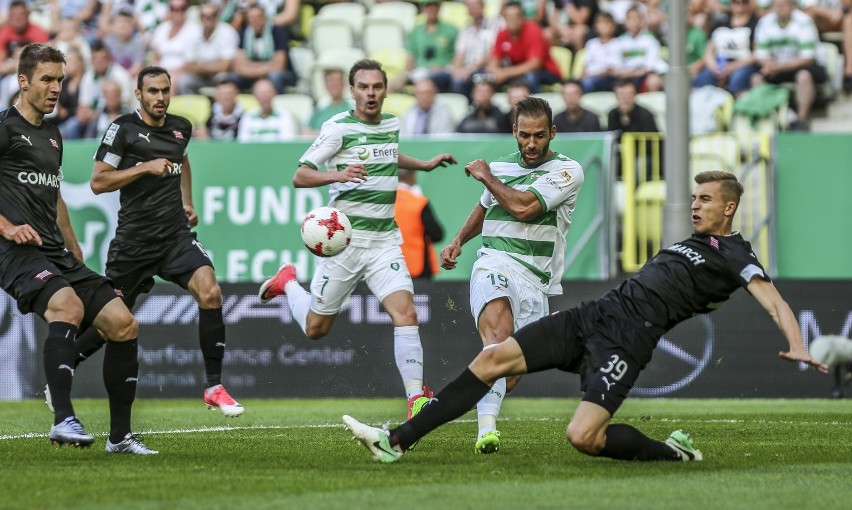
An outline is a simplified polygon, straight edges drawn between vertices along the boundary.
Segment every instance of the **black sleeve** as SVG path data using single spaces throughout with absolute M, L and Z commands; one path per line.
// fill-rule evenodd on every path
M 0 123 L 0 154 L 4 153 L 9 149 L 10 143 L 8 132 L 6 126 Z
M 434 243 L 440 242 L 444 237 L 444 232 L 443 228 L 437 220 L 434 215 L 431 208 L 431 205 L 428 201 L 422 212 L 421 217 L 423 223 L 426 236 Z

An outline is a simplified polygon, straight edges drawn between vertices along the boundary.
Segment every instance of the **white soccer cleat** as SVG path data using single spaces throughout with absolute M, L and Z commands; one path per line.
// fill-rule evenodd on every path
M 395 448 L 390 445 L 389 436 L 386 430 L 364 424 L 349 415 L 343 415 L 342 419 L 345 427 L 349 431 L 353 434 L 353 440 L 357 440 L 369 450 L 373 455 L 374 459 L 384 463 L 391 463 L 396 461 L 404 454 L 397 445 Z
M 700 450 L 695 449 L 692 444 L 690 436 L 680 430 L 676 430 L 670 434 L 669 438 L 664 442 L 678 454 L 681 460 L 685 462 L 690 461 L 699 461 L 703 460 L 703 456 Z
M 140 437 L 127 433 L 123 440 L 116 444 L 113 444 L 108 438 L 105 448 L 105 453 L 123 453 L 141 455 L 152 455 L 160 453 L 158 451 L 150 449 L 143 444 Z
M 49 434 L 49 438 L 52 444 L 65 445 L 71 445 L 79 447 L 89 447 L 94 441 L 94 437 L 86 432 L 82 424 L 74 416 L 70 416 L 58 424 L 52 426 Z

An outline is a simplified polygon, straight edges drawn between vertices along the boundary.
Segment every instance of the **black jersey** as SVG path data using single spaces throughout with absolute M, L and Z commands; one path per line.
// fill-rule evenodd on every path
M 599 304 L 608 315 L 625 318 L 636 324 L 668 330 L 680 322 L 700 313 L 708 313 L 722 305 L 739 287 L 746 287 L 754 276 L 769 280 L 748 242 L 738 233 L 727 236 L 703 235 L 694 234 L 691 238 L 663 249 L 642 267 L 637 274 L 603 296 Z
M 39 235 L 43 243 L 41 249 L 46 252 L 63 251 L 65 244 L 57 223 L 57 203 L 62 175 L 61 163 L 63 151 L 62 140 L 59 130 L 50 123 L 45 122 L 37 126 L 29 123 L 14 106 L 0 113 L 0 199 L 0 213 L 15 225 L 29 224 Z M 0 237 L 0 253 L 17 244 Z
M 172 170 L 164 176 L 144 175 L 120 189 L 120 207 L 116 232 L 116 239 L 133 244 L 145 244 L 170 238 L 189 229 L 181 194 L 181 174 L 182 164 L 190 139 L 192 127 L 189 121 L 180 116 L 166 115 L 164 127 L 150 126 L 144 122 L 139 111 L 119 116 L 107 130 L 95 155 L 96 161 L 103 161 L 121 171 L 158 158 L 166 158 L 172 163 Z

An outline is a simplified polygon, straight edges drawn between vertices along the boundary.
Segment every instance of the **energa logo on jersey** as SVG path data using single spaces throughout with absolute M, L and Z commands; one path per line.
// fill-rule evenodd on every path
M 119 205 L 119 193 L 105 193 L 95 197 L 88 182 L 80 183 L 71 183 L 66 180 L 62 183 L 61 192 L 62 196 L 68 208 L 72 223 L 87 264 L 93 270 L 103 273 L 107 256 L 110 241 L 114 235 L 117 224 Z

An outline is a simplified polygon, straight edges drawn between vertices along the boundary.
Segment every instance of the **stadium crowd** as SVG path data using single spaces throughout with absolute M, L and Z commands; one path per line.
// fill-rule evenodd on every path
M 385 107 L 402 118 L 405 133 L 418 134 L 510 132 L 511 89 L 546 94 L 568 130 L 614 129 L 606 120 L 619 117 L 613 100 L 603 112 L 580 108 L 583 93 L 613 92 L 619 82 L 632 81 L 638 94 L 662 91 L 668 66 L 669 0 L 466 0 L 462 2 L 432 0 L 348 2 L 285 0 L 0 0 L 0 105 L 9 106 L 17 93 L 16 57 L 26 42 L 48 42 L 67 54 L 67 77 L 58 108 L 47 120 L 57 125 L 66 139 L 100 138 L 115 117 L 135 108 L 135 75 L 144 65 L 161 65 L 173 75 L 173 111 L 187 116 L 196 126 L 194 137 L 247 141 L 277 141 L 316 133 L 324 120 L 351 106 L 342 77 L 354 61 L 365 56 L 381 61 L 390 73 L 392 98 Z M 695 89 L 712 86 L 737 99 L 760 84 L 790 85 L 794 115 L 786 127 L 806 131 L 814 102 L 831 100 L 838 91 L 852 92 L 852 59 L 842 58 L 852 51 L 852 0 L 689 0 L 686 54 Z

